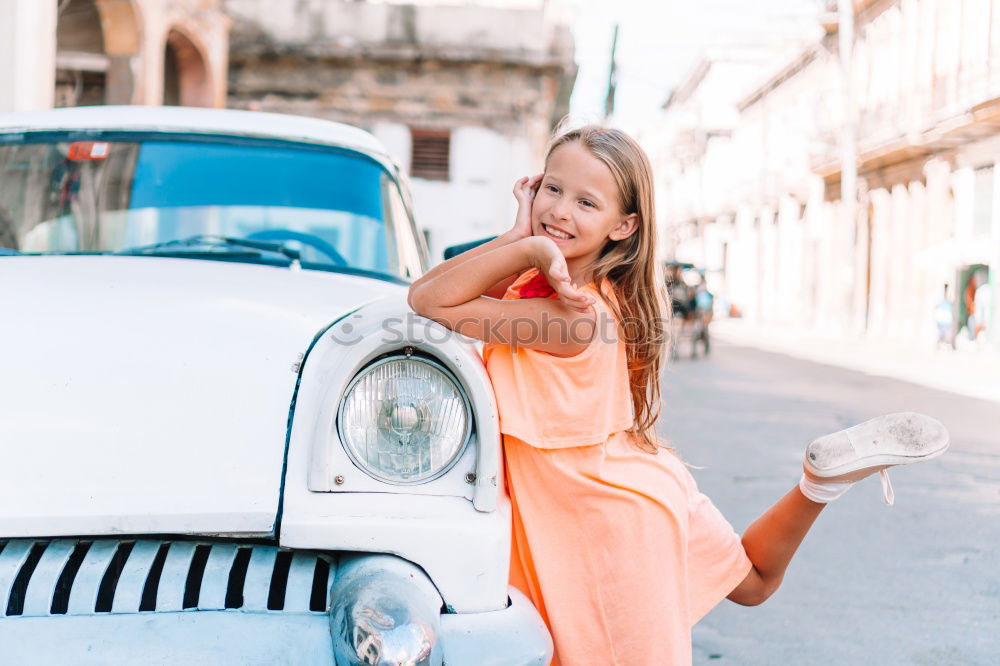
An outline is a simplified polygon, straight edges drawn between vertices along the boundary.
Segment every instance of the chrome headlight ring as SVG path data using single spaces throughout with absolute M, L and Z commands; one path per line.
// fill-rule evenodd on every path
M 471 404 L 464 388 L 451 371 L 432 358 L 397 353 L 379 359 L 360 370 L 347 386 L 337 410 L 337 432 L 345 450 L 354 465 L 373 478 L 396 485 L 415 485 L 429 482 L 447 473 L 462 456 L 471 438 L 473 418 Z

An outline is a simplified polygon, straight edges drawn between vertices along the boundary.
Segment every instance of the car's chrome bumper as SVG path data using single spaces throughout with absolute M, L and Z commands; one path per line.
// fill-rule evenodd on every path
M 0 618 L 0 642 L 4 655 L 0 662 L 15 664 L 71 664 L 82 666 L 139 663 L 151 665 L 197 664 L 206 666 L 239 664 L 335 666 L 328 618 L 325 614 L 299 613 L 262 613 L 231 611 L 185 611 L 168 613 L 108 614 L 85 616 L 17 617 Z M 445 663 L 450 666 L 545 666 L 551 658 L 551 641 L 533 606 L 518 592 L 512 589 L 509 608 L 487 613 L 441 615 L 441 643 Z
M 351 666 L 357 664 L 431 666 L 545 666 L 551 657 L 551 640 L 536 610 L 524 596 L 511 588 L 511 603 L 504 609 L 482 613 L 448 614 L 436 588 L 418 566 L 392 555 L 289 553 L 270 546 L 247 546 L 248 556 L 242 558 L 234 544 L 161 543 L 153 541 L 14 541 L 0 544 L 0 644 L 4 663 L 143 664 L 277 664 Z M 199 564 L 198 548 L 209 550 Z
M 551 641 L 537 611 L 523 595 L 511 587 L 509 595 L 512 602 L 504 609 L 492 612 L 461 614 L 441 613 L 444 603 L 429 578 L 414 564 L 392 555 L 356 555 L 342 558 L 331 593 L 330 627 L 337 666 L 393 665 L 438 666 L 445 663 L 451 666 L 497 666 L 518 665 L 545 666 L 551 657 Z

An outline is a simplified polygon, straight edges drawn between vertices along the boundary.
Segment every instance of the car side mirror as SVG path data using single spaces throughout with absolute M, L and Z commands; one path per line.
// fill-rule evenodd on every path
M 444 259 L 447 260 L 474 248 L 478 246 L 486 243 L 498 237 L 497 236 L 493 236 L 487 238 L 447 247 L 443 253 Z

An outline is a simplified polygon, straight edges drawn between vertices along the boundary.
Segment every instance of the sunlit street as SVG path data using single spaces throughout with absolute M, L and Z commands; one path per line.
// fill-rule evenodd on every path
M 1000 424 L 1000 405 L 880 377 L 727 344 L 717 344 L 708 359 L 674 361 L 665 375 L 666 409 L 662 428 L 688 463 L 704 468 L 691 471 L 701 487 L 740 532 L 798 480 L 803 448 L 811 439 L 882 413 L 913 409 L 937 416 L 947 425 L 953 437 L 950 450 L 941 459 L 891 472 L 897 500 L 892 508 L 883 503 L 877 478 L 868 478 L 827 508 L 805 540 L 777 595 L 759 607 L 745 608 L 725 601 L 694 628 L 695 664 L 993 664 L 1000 644 L 995 628 L 1000 618 L 1000 453 L 996 448 Z

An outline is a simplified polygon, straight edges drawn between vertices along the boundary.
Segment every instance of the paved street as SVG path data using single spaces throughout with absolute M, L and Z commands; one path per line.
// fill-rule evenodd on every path
M 689 464 L 705 467 L 691 473 L 739 532 L 798 481 L 803 447 L 813 438 L 883 413 L 906 410 L 925 412 L 942 420 L 952 433 L 952 447 L 941 459 L 892 471 L 897 505 L 883 505 L 878 478 L 866 479 L 824 511 L 793 561 L 780 591 L 761 607 L 743 608 L 725 600 L 694 629 L 694 664 L 997 664 L 1000 639 L 1000 405 L 888 379 L 728 344 L 717 344 L 709 360 L 674 360 L 666 373 L 663 430 Z

